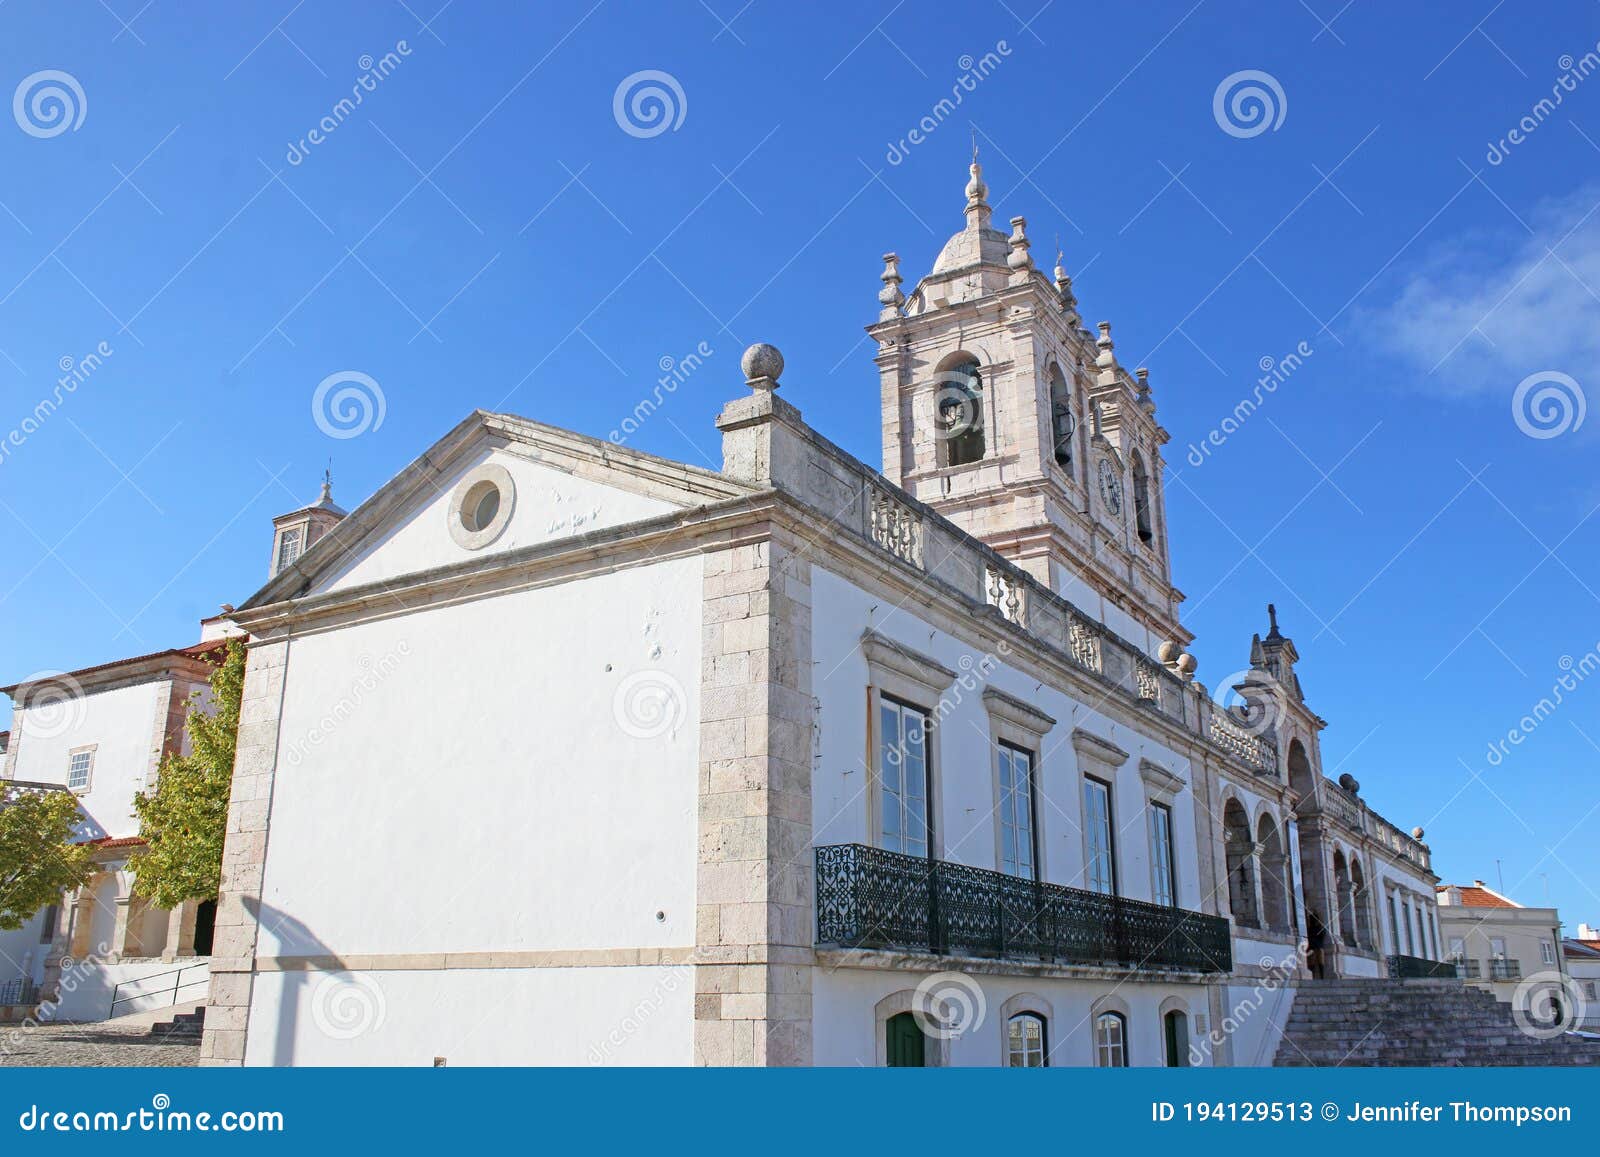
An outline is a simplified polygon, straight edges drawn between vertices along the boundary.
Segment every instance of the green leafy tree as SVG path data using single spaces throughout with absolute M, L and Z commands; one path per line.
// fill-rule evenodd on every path
M 185 724 L 191 742 L 189 754 L 167 756 L 161 765 L 155 789 L 135 796 L 134 805 L 147 846 L 130 861 L 136 894 L 148 897 L 159 907 L 171 908 L 186 900 L 211 900 L 218 894 L 245 666 L 245 648 L 238 642 L 230 642 L 224 659 L 210 678 L 211 705 L 205 710 L 194 699 Z
M 58 901 L 63 892 L 82 886 L 93 871 L 90 848 L 71 843 L 79 816 L 76 798 L 69 792 L 0 785 L 0 930 L 18 930 L 41 909 Z

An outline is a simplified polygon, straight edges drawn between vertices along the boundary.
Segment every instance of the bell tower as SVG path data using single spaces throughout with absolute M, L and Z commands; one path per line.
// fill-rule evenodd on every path
M 1026 219 L 1013 216 L 1009 235 L 993 227 L 986 184 L 975 151 L 966 188 L 965 227 L 947 241 L 929 273 L 906 296 L 896 253 L 885 254 L 879 320 L 866 331 L 878 342 L 885 476 L 1152 654 L 1167 640 L 1185 648 L 1192 638 L 1178 620 L 1182 594 L 1172 587 L 1162 484 L 1167 432 L 1158 424 L 1147 370 L 1126 371 L 1117 361 L 1109 322 L 1087 331 L 1059 251 L 1053 281 L 1034 265 Z

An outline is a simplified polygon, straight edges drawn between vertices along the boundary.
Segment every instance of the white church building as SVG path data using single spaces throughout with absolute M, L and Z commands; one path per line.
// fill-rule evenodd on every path
M 997 230 L 974 162 L 962 228 L 908 296 L 889 254 L 875 324 L 884 441 L 881 471 L 858 461 L 811 428 L 779 388 L 783 358 L 769 345 L 746 351 L 747 388 L 722 409 L 723 470 L 703 470 L 506 414 L 473 412 L 358 508 L 278 519 L 271 580 L 230 615 L 251 638 L 202 1056 L 211 1064 L 1128 1065 L 1271 1064 L 1290 982 L 1424 969 L 1440 956 L 1428 848 L 1367 808 L 1354 780 L 1322 776 L 1318 717 L 1301 696 L 1295 647 L 1273 621 L 1229 686 L 1203 687 L 1170 576 L 1160 425 L 1149 375 L 1118 363 L 1108 323 L 1085 329 L 1066 273 L 1035 268 L 1021 217 Z

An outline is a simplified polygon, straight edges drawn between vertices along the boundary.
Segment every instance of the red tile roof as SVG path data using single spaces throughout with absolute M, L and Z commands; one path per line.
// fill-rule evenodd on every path
M 85 841 L 86 845 L 101 849 L 115 849 L 127 847 L 142 846 L 147 842 L 141 837 L 135 836 L 133 837 L 101 837 L 87 841 Z
M 1477 881 L 1471 886 L 1436 885 L 1436 891 L 1443 892 L 1454 890 L 1460 892 L 1462 907 L 1513 909 L 1519 906 L 1487 888 L 1482 881 Z
M 124 666 L 170 656 L 179 656 L 202 659 L 215 663 L 221 661 L 221 653 L 233 639 L 223 637 L 179 648 L 174 648 L 142 655 L 129 657 L 97 665 L 38 679 L 37 683 L 48 684 L 53 679 L 64 679 L 79 680 Z M 23 684 L 0 687 L 0 694 L 13 695 Z

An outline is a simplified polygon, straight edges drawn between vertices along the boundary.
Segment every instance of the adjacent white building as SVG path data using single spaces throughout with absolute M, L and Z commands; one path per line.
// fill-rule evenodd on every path
M 271 580 L 229 616 L 251 639 L 202 1058 L 213 1064 L 1270 1064 L 1291 985 L 1308 977 L 1300 946 L 1312 931 L 1318 972 L 1349 976 L 1411 971 L 1440 956 L 1428 849 L 1369 809 L 1353 779 L 1322 776 L 1318 719 L 1301 695 L 1295 647 L 1273 621 L 1238 674 L 1203 687 L 1170 574 L 1160 427 L 1149 375 L 1119 365 L 1108 324 L 1085 330 L 1064 269 L 1050 279 L 1033 265 L 1023 219 L 997 231 L 974 163 L 962 228 L 908 297 L 890 254 L 874 326 L 884 435 L 882 471 L 861 464 L 811 428 L 778 391 L 783 359 L 768 345 L 746 352 L 747 390 L 722 409 L 723 469 L 706 471 L 513 416 L 475 411 L 347 517 L 328 510 L 287 550 L 290 516 L 277 520 Z
M 153 786 L 162 759 L 187 748 L 184 724 L 191 697 L 209 694 L 208 680 L 223 643 L 210 641 L 72 671 L 43 674 L 0 690 L 15 704 L 4 759 L 3 779 L 18 787 L 72 792 L 81 813 L 75 839 L 92 846 L 96 872 L 85 886 L 44 910 L 20 930 L 0 933 L 0 985 L 20 999 L 2 1003 L 28 1011 L 38 1001 L 53 1005 L 49 1016 L 58 1021 L 89 1021 L 203 997 L 207 988 L 206 955 L 214 904 L 188 903 L 166 912 L 133 894 L 128 858 L 142 843 L 132 797 Z

